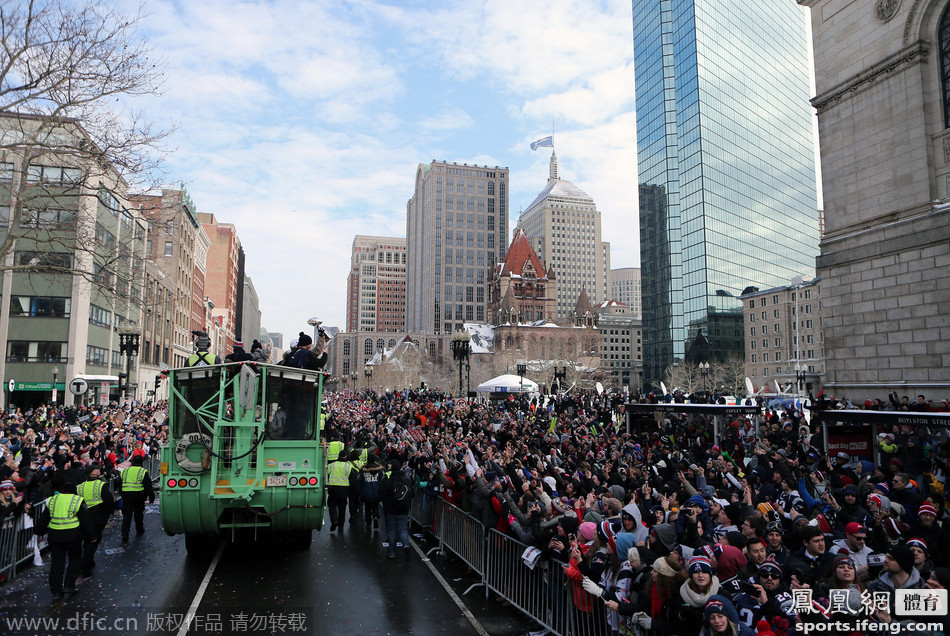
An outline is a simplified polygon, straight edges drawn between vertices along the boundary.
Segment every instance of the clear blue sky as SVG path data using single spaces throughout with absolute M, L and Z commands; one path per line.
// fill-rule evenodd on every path
M 510 167 L 512 221 L 545 185 L 550 149 L 531 152 L 528 143 L 553 131 L 562 177 L 576 183 L 593 197 L 603 215 L 604 239 L 611 242 L 613 267 L 638 266 L 634 89 L 631 1 L 617 0 L 334 2 L 151 0 L 146 6 L 141 31 L 168 65 L 163 95 L 135 102 L 159 126 L 177 125 L 170 144 L 168 183 L 184 183 L 199 210 L 236 226 L 247 256 L 247 271 L 260 295 L 263 327 L 293 337 L 314 314 L 335 327 L 345 324 L 345 281 L 355 234 L 405 236 L 406 203 L 412 194 L 416 166 L 434 159 Z

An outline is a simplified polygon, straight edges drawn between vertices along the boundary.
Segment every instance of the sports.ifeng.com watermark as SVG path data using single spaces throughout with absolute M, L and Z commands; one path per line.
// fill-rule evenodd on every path
M 906 617 L 944 618 L 948 613 L 948 591 L 944 589 L 899 589 L 893 592 L 881 591 L 875 592 L 840 589 L 830 589 L 826 606 L 814 599 L 812 589 L 792 589 L 793 600 L 792 609 L 801 619 L 809 617 L 816 619 L 803 621 L 799 628 L 802 633 L 819 632 L 843 633 L 854 630 L 871 633 L 928 632 L 943 630 L 942 622 L 927 622 L 910 620 Z

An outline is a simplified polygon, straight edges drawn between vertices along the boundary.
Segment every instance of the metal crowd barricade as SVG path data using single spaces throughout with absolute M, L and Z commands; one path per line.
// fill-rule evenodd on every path
M 431 532 L 440 544 L 431 551 L 450 551 L 468 564 L 481 579 L 466 590 L 463 595 L 477 587 L 484 586 L 487 598 L 490 589 L 556 635 L 591 636 L 599 633 L 598 625 L 603 623 L 604 607 L 592 598 L 588 611 L 579 610 L 574 602 L 574 586 L 579 585 L 567 579 L 563 563 L 538 558 L 530 568 L 524 557 L 530 556 L 529 546 L 493 529 L 488 531 L 480 521 L 438 496 L 423 497 L 421 491 L 416 491 L 410 515 L 414 522 Z M 578 590 L 578 594 L 587 594 L 582 590 Z
M 526 559 L 531 555 L 531 547 L 495 530 L 491 530 L 488 536 L 485 582 L 486 586 L 554 633 L 586 636 L 598 633 L 596 612 L 605 612 L 602 605 L 592 603 L 592 611 L 586 612 L 579 610 L 574 602 L 573 582 L 566 577 L 563 563 L 540 559 L 531 567 Z
M 34 546 L 33 521 L 46 507 L 48 501 L 44 500 L 32 506 L 31 515 L 21 514 L 5 519 L 0 527 L 0 574 L 4 574 L 9 579 L 13 579 L 22 564 L 34 559 Z M 36 538 L 36 545 L 40 550 L 45 549 L 47 545 L 46 538 L 41 539 Z
M 437 502 L 442 499 L 435 494 L 428 493 L 422 488 L 416 490 L 415 495 L 412 500 L 410 510 L 410 517 L 416 524 L 429 531 L 433 531 L 433 521 L 435 517 L 434 513 Z

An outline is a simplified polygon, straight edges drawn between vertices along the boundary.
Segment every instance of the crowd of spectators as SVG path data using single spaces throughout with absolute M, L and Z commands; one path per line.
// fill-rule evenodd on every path
M 839 451 L 830 458 L 823 447 L 820 426 L 793 402 L 771 403 L 759 420 L 740 417 L 721 425 L 718 441 L 709 417 L 666 415 L 663 420 L 627 433 L 622 401 L 595 394 L 533 399 L 512 397 L 501 402 L 475 403 L 432 392 L 333 394 L 327 401 L 329 436 L 349 442 L 370 436 L 384 466 L 395 459 L 425 493 L 456 505 L 487 526 L 537 548 L 566 572 L 577 611 L 590 613 L 602 633 L 708 634 L 804 633 L 809 622 L 843 621 L 853 627 L 860 618 L 883 624 L 910 620 L 895 608 L 895 590 L 950 587 L 950 509 L 945 491 L 950 440 L 946 430 L 896 425 L 878 436 L 880 464 Z M 924 410 L 925 402 L 893 399 L 879 408 Z M 849 407 L 820 394 L 808 404 L 812 409 Z
M 793 402 L 770 402 L 759 420 L 742 417 L 720 424 L 718 440 L 708 416 L 665 415 L 662 421 L 627 432 L 622 398 L 576 393 L 545 398 L 514 397 L 498 402 L 471 402 L 433 391 L 372 392 L 330 394 L 325 403 L 327 437 L 349 443 L 370 439 L 380 464 L 401 466 L 427 496 L 443 498 L 493 529 L 539 549 L 566 574 L 577 611 L 591 614 L 602 633 L 646 632 L 688 635 L 703 633 L 804 633 L 805 622 L 867 619 L 883 623 L 909 620 L 895 606 L 894 590 L 950 587 L 950 492 L 945 489 L 950 453 L 950 437 L 945 429 L 897 425 L 876 437 L 881 462 L 824 451 L 820 426 Z M 140 447 L 150 456 L 167 443 L 166 404 L 40 409 L 7 415 L 0 438 L 0 517 L 22 514 L 54 492 L 59 478 L 81 482 L 87 472 L 97 467 L 107 479 Z M 923 400 L 892 397 L 857 406 L 871 410 L 946 410 Z M 856 406 L 820 395 L 808 404 L 814 410 Z
M 71 406 L 58 408 L 42 407 L 25 411 L 18 410 L 5 416 L 0 434 L 0 522 L 7 517 L 30 512 L 31 508 L 54 493 L 59 482 L 68 480 L 75 484 L 81 483 L 93 469 L 98 468 L 107 480 L 113 477 L 117 466 L 122 466 L 136 449 L 143 449 L 147 455 L 157 454 L 161 446 L 167 444 L 166 403 L 133 404 L 102 406 Z

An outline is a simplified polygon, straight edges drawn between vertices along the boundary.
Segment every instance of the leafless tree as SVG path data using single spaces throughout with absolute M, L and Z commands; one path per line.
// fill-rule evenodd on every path
M 714 374 L 717 384 L 722 384 L 725 390 L 735 396 L 740 397 L 746 395 L 745 380 L 745 361 L 743 356 L 733 355 L 716 364 L 716 368 Z
M 81 276 L 102 292 L 134 295 L 134 278 L 141 273 L 141 257 L 132 245 L 135 238 L 144 245 L 133 224 L 122 224 L 133 216 L 124 203 L 129 187 L 147 189 L 161 179 L 162 142 L 171 130 L 160 131 L 142 120 L 133 103 L 136 96 L 158 94 L 163 76 L 163 64 L 136 33 L 142 14 L 126 16 L 103 2 L 60 0 L 0 0 L 0 186 L 8 196 L 9 208 L 0 213 L 4 231 L 0 243 L 0 269 L 35 274 L 72 274 Z M 111 226 L 97 222 L 97 212 L 105 207 L 116 220 Z

